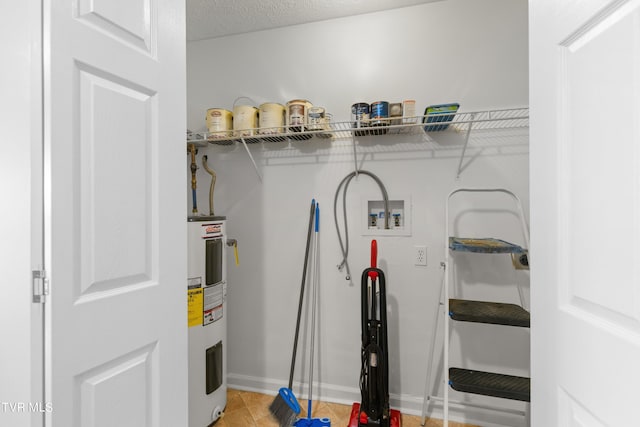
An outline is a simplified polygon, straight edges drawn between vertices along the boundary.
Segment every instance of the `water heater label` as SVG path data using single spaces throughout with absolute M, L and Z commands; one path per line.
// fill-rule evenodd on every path
M 187 297 L 188 327 L 203 325 L 203 309 L 204 303 L 203 290 L 201 286 L 201 278 L 190 278 L 188 281 Z
M 222 224 L 218 223 L 211 223 L 207 224 L 202 224 L 201 229 L 202 235 L 200 236 L 204 239 L 206 239 L 220 236 L 222 231 Z
M 223 309 L 224 293 L 223 284 L 219 284 L 217 285 L 208 287 L 204 289 L 203 321 L 203 325 L 208 325 L 222 318 L 223 316 Z

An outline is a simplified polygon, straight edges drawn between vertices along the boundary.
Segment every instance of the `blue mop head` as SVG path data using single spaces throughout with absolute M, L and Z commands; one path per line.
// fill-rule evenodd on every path
M 329 418 L 303 418 L 296 420 L 294 426 L 299 427 L 330 427 L 331 423 Z

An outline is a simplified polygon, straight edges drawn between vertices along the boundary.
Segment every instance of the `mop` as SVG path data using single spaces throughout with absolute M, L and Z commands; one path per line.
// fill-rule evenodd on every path
M 317 298 L 318 284 L 318 243 L 319 223 L 319 204 L 316 204 L 315 219 L 314 248 L 314 260 L 312 281 L 311 285 L 312 299 L 311 334 L 310 347 L 309 382 L 307 418 L 300 418 L 293 424 L 297 427 L 321 427 L 325 426 L 330 427 L 331 423 L 329 418 L 312 418 L 312 400 L 313 378 L 314 356 L 315 323 L 316 313 Z

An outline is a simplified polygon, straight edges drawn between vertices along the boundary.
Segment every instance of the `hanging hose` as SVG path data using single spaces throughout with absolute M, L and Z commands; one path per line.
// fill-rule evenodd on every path
M 202 161 L 203 166 L 207 173 L 211 174 L 211 181 L 209 193 L 209 214 L 214 216 L 214 207 L 213 198 L 214 190 L 216 179 L 216 174 L 214 170 L 210 169 L 207 163 L 207 156 L 203 154 Z
M 348 258 L 349 244 L 347 219 L 346 206 L 346 195 L 348 186 L 352 179 L 359 174 L 362 174 L 371 177 L 379 186 L 383 197 L 385 214 L 385 223 L 384 228 L 389 230 L 389 204 L 388 195 L 383 183 L 377 176 L 370 172 L 363 170 L 357 170 L 346 176 L 340 183 L 336 191 L 334 199 L 334 221 L 343 258 L 341 262 L 337 267 L 340 271 L 344 268 L 346 268 L 346 274 L 345 279 L 350 282 L 351 278 L 350 270 L 347 259 Z M 343 209 L 344 231 L 344 243 L 338 223 L 337 212 L 337 202 L 339 193 L 344 185 L 343 196 Z
M 196 186 L 197 188 L 196 173 L 198 168 L 195 157 L 196 155 L 196 149 L 194 144 L 189 144 L 189 150 L 191 157 L 191 163 L 190 167 L 191 173 L 192 203 L 193 204 L 192 213 L 196 216 L 198 212 L 197 207 Z

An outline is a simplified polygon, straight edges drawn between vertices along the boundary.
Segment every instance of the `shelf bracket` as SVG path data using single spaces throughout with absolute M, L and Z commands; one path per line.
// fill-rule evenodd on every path
M 352 139 L 354 167 L 355 178 L 357 179 L 358 177 L 358 169 L 357 159 L 356 142 L 356 138 L 353 134 L 352 137 Z
M 240 138 L 241 141 L 252 163 L 256 173 L 261 183 L 263 180 L 256 163 L 246 143 L 244 138 Z
M 461 153 L 457 171 L 456 180 L 460 178 L 460 175 L 462 171 L 462 164 L 468 144 L 472 128 L 475 118 L 475 114 L 471 114 L 471 120 L 469 123 L 465 138 L 465 141 L 463 149 Z

